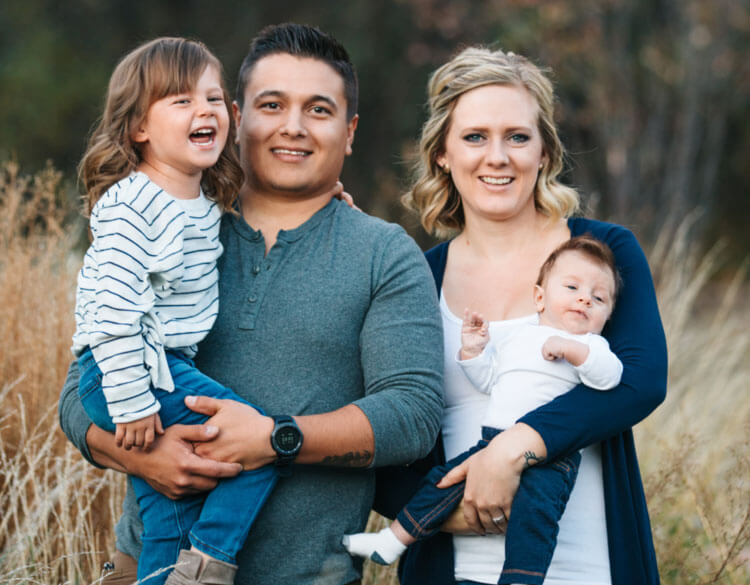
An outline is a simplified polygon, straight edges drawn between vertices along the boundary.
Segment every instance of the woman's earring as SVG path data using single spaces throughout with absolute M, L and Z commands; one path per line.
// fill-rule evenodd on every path
M 542 170 L 544 168 L 544 164 L 542 161 L 539 165 L 539 170 Z
M 450 174 L 450 168 L 448 164 L 446 163 L 441 167 L 443 172 L 446 174 Z

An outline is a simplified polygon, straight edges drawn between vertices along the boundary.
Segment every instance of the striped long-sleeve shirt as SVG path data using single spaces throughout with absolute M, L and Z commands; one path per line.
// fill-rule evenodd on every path
M 218 206 L 203 195 L 191 200 L 177 199 L 165 192 L 142 173 L 134 173 L 109 188 L 92 210 L 90 223 L 93 241 L 85 256 L 78 280 L 75 320 L 76 324 L 72 350 L 77 356 L 89 345 L 102 374 L 102 386 L 113 422 L 120 423 L 138 420 L 159 411 L 159 405 L 150 390 L 150 386 L 172 391 L 173 385 L 166 361 L 165 348 L 179 348 L 189 355 L 195 354 L 195 346 L 210 331 L 218 312 L 218 274 L 216 262 L 223 250 L 219 240 L 220 212 Z

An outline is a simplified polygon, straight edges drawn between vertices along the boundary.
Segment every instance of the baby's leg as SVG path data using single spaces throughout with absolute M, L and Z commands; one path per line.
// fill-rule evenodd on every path
M 520 486 L 514 498 L 512 510 L 508 523 L 505 542 L 506 558 L 498 584 L 504 584 L 542 585 L 556 546 L 559 523 L 574 485 L 580 462 L 580 453 L 574 455 L 531 467 L 522 474 Z
M 350 554 L 366 558 L 382 565 L 388 565 L 396 561 L 406 549 L 411 544 L 417 540 L 409 535 L 396 520 L 391 525 L 376 533 L 359 533 L 344 536 L 342 542 L 344 546 Z
M 488 443 L 482 439 L 476 446 L 445 464 L 433 468 L 423 479 L 417 491 L 399 514 L 391 526 L 376 533 L 361 533 L 343 536 L 343 544 L 350 554 L 368 558 L 380 564 L 388 565 L 398 559 L 407 546 L 421 539 L 436 533 L 462 500 L 465 482 L 461 482 L 447 488 L 437 488 L 436 484 L 452 469 Z

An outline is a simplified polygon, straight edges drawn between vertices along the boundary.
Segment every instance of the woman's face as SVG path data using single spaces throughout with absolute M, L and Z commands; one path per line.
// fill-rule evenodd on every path
M 538 106 L 533 97 L 523 88 L 509 85 L 491 85 L 474 89 L 462 95 L 456 103 L 445 140 L 445 151 L 437 159 L 438 164 L 449 166 L 452 179 L 461 197 L 466 219 L 483 218 L 497 221 L 510 219 L 524 213 L 534 213 L 534 189 L 540 165 L 544 159 L 542 140 L 537 126 Z

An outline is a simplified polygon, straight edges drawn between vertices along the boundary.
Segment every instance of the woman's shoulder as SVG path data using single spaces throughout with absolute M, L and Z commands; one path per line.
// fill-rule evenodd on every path
M 617 256 L 624 253 L 633 252 L 642 252 L 636 237 L 630 229 L 624 226 L 618 224 L 582 217 L 568 218 L 568 224 L 572 237 L 584 235 L 589 235 L 607 244 Z

